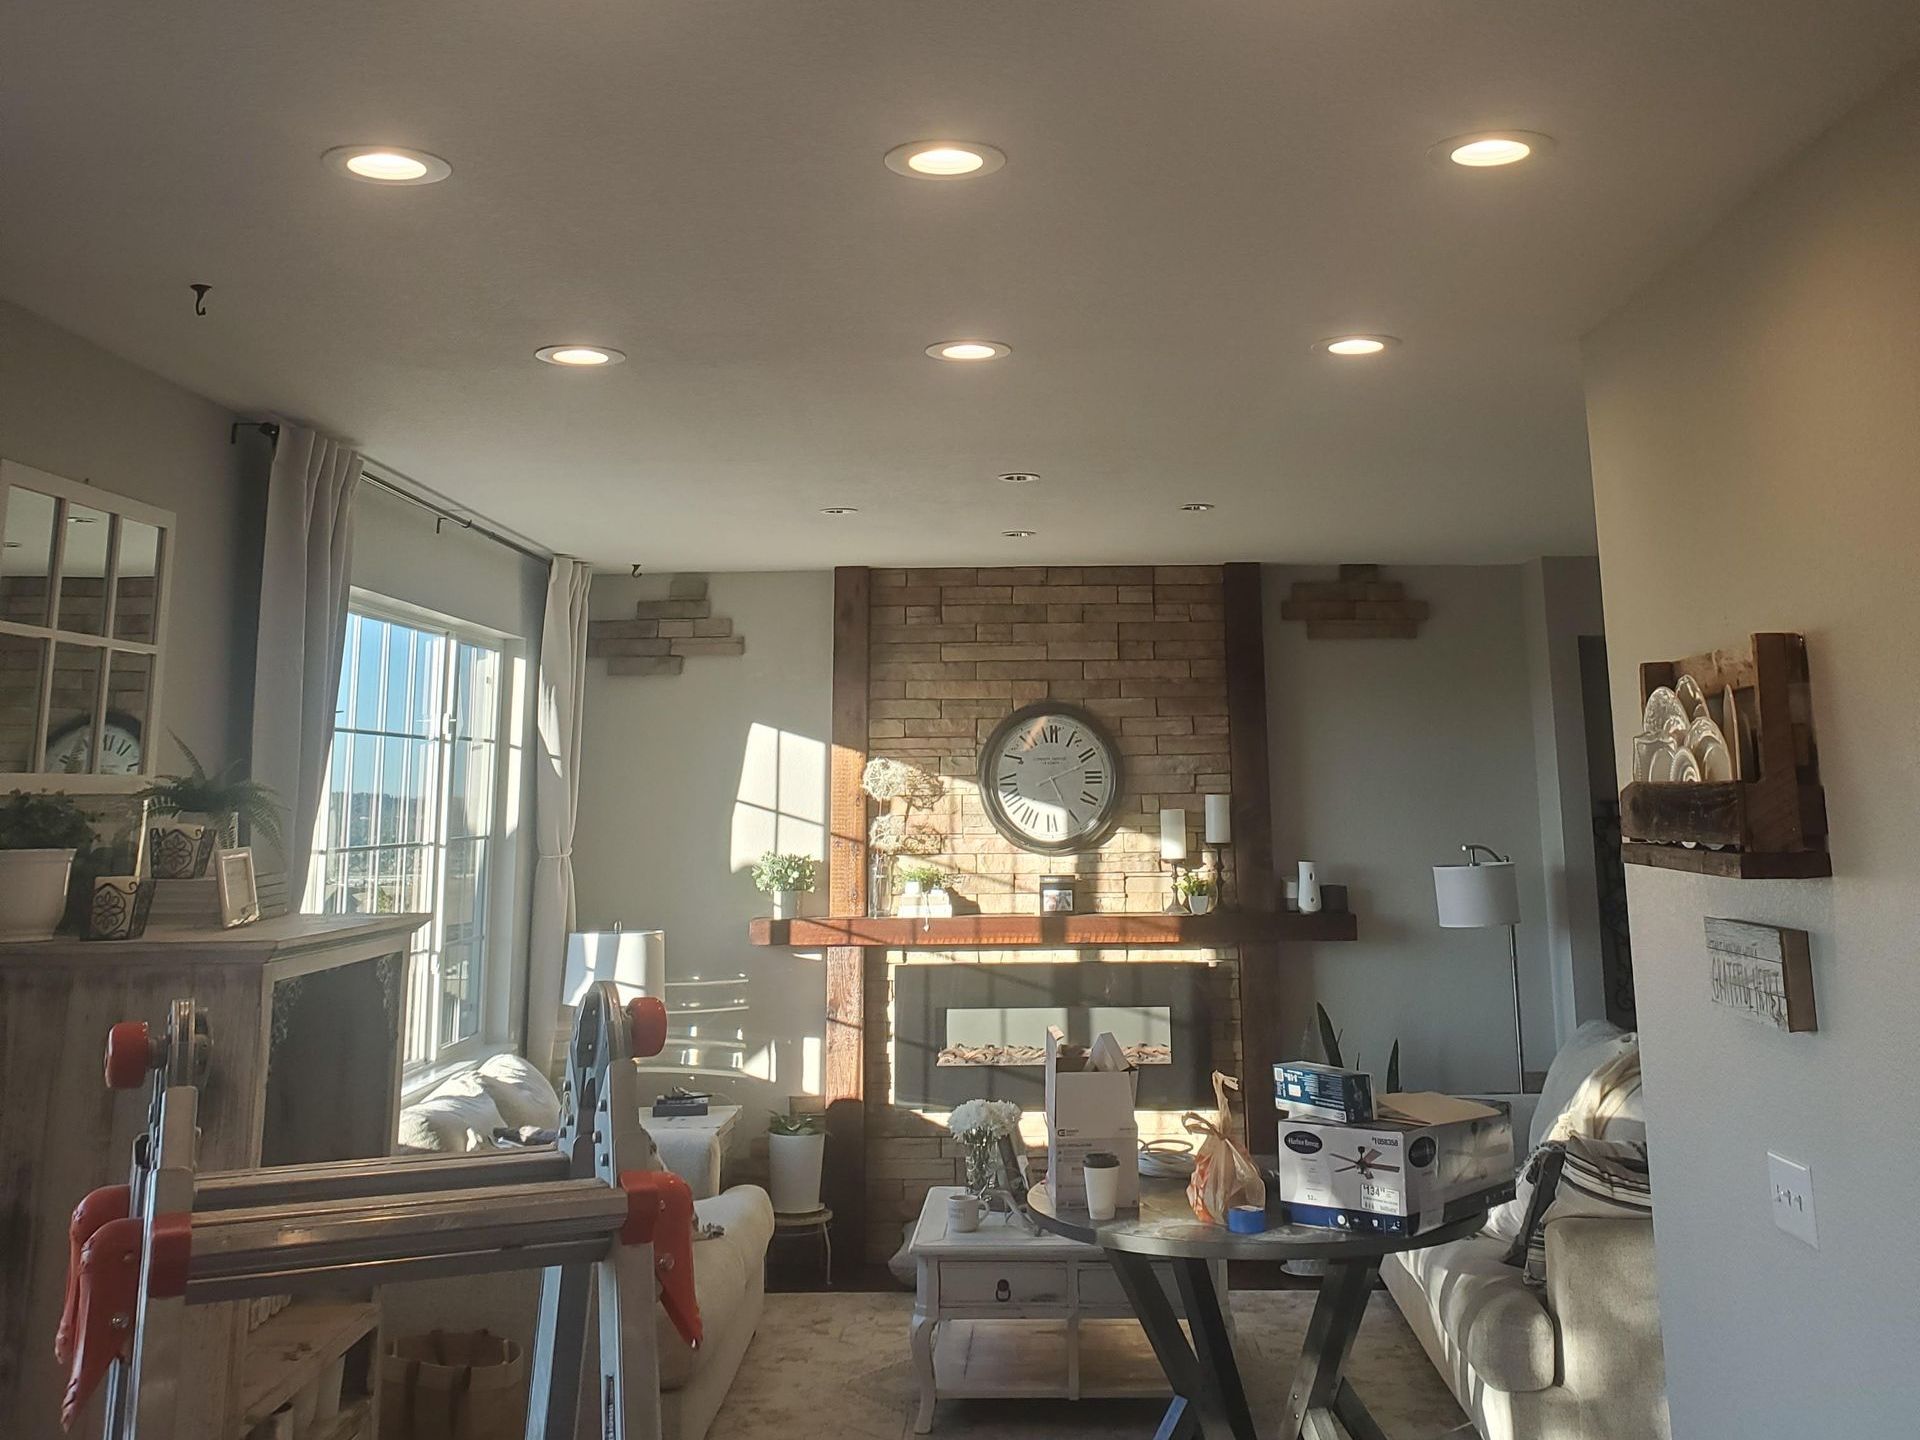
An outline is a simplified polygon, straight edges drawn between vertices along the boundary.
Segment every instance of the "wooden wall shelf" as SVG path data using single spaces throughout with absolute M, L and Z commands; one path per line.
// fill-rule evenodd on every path
M 1151 913 L 1030 916 L 1010 915 L 971 915 L 946 918 L 894 917 L 805 917 L 791 920 L 753 919 L 749 926 L 749 939 L 754 945 L 810 949 L 848 947 L 880 949 L 1022 949 L 1175 947 L 1210 948 L 1274 942 L 1347 941 L 1357 940 L 1357 922 L 1352 912 L 1229 911 L 1200 916 Z
M 1622 856 L 1625 863 L 1733 878 L 1817 878 L 1831 876 L 1826 809 L 1810 722 L 1809 680 L 1804 638 L 1794 633 L 1754 633 L 1747 654 L 1719 651 L 1640 665 L 1641 705 L 1656 687 L 1672 686 L 1683 676 L 1692 676 L 1715 706 L 1731 691 L 1744 729 L 1752 735 L 1752 774 L 1741 771 L 1738 779 L 1711 783 L 1633 782 L 1621 791 Z

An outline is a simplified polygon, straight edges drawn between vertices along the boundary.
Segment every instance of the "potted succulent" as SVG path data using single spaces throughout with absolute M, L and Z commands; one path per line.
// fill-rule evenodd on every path
M 919 859 L 902 859 L 896 865 L 893 873 L 901 888 L 902 899 L 897 912 L 903 915 L 950 916 L 954 910 L 947 888 L 950 877 L 941 866 Z
M 820 1210 L 820 1184 L 824 1151 L 825 1134 L 814 1115 L 769 1114 L 768 1135 L 771 1201 L 776 1213 L 802 1214 Z
M 0 808 L 0 940 L 44 940 L 52 937 L 66 910 L 70 874 L 76 852 L 93 844 L 93 826 L 73 800 L 66 795 L 14 792 Z
M 1184 871 L 1175 882 L 1175 893 L 1191 915 L 1204 915 L 1210 913 L 1215 905 L 1216 883 L 1211 871 L 1204 870 Z
M 770 851 L 763 854 L 753 867 L 753 879 L 756 889 L 772 897 L 773 919 L 792 919 L 797 912 L 798 895 L 815 889 L 818 862 L 812 858 L 796 854 L 783 854 Z
M 211 777 L 189 747 L 176 736 L 172 738 L 187 760 L 191 770 L 186 776 L 162 776 L 138 796 L 148 802 L 150 813 L 170 816 L 187 823 L 202 823 L 214 829 L 222 846 L 232 849 L 238 845 L 238 821 L 243 820 L 277 849 L 284 849 L 280 821 L 284 808 L 277 794 L 265 783 L 245 777 L 245 761 L 238 761 Z

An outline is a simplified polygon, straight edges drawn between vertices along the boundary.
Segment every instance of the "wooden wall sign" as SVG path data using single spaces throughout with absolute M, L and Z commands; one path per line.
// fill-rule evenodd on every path
M 1707 917 L 1705 929 L 1710 965 L 1711 997 L 1714 1003 L 1749 1019 L 1785 1032 L 1809 1032 L 1818 1029 L 1807 931 Z

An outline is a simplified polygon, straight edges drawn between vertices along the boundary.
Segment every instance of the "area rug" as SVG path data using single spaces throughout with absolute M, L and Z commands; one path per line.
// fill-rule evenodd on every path
M 886 1293 L 770 1294 L 758 1332 L 709 1434 L 711 1440 L 790 1440 L 821 1435 L 840 1440 L 911 1440 L 918 1391 L 907 1348 L 912 1296 Z M 1376 1293 L 1356 1342 L 1348 1374 L 1391 1440 L 1430 1440 L 1459 1430 L 1467 1421 L 1389 1299 Z M 1058 1437 L 1150 1437 L 1165 1402 L 1144 1400 L 954 1400 L 940 1401 L 932 1433 L 981 1440 L 1054 1440 Z M 1259 1434 L 1274 1434 L 1313 1302 L 1311 1291 L 1237 1292 L 1233 1297 L 1237 1348 Z M 1153 1363 L 1140 1336 L 1142 1364 Z

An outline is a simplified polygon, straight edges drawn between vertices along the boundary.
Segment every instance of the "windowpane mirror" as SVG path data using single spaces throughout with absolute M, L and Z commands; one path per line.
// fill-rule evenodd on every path
M 174 521 L 171 513 L 0 458 L 0 710 L 0 781 L 36 775 L 96 777 L 84 790 L 116 789 L 151 771 L 150 742 L 163 671 L 169 542 Z

